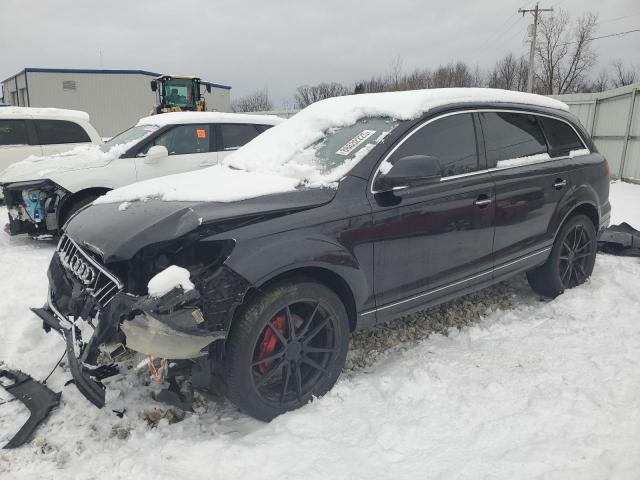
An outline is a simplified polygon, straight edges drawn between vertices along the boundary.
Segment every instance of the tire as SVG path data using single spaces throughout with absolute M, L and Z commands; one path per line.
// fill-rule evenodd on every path
M 543 296 L 554 298 L 563 293 L 566 289 L 575 287 L 585 282 L 589 278 L 593 271 L 596 259 L 597 245 L 596 231 L 592 221 L 586 215 L 578 214 L 568 219 L 557 234 L 554 244 L 547 262 L 543 265 L 527 272 L 527 278 L 530 285 L 535 292 Z
M 301 407 L 313 397 L 322 396 L 331 389 L 337 380 L 345 363 L 349 339 L 348 317 L 345 307 L 337 295 L 327 287 L 308 279 L 302 279 L 275 284 L 253 299 L 242 309 L 232 325 L 226 345 L 223 374 L 227 390 L 227 396 L 239 409 L 260 420 L 268 421 L 285 412 Z

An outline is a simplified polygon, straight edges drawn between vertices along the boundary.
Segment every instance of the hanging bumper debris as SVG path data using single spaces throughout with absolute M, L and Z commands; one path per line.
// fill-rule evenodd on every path
M 3 448 L 8 449 L 16 448 L 29 441 L 33 433 L 37 428 L 48 416 L 54 407 L 58 406 L 61 394 L 52 391 L 43 384 L 35 380 L 28 375 L 18 371 L 1 369 L 0 372 L 0 379 L 13 383 L 2 383 L 2 386 L 18 400 L 22 402 L 30 411 L 30 416 L 26 422 L 21 428 Z

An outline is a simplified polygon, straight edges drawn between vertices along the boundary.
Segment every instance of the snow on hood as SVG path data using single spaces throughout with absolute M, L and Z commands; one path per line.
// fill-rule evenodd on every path
M 485 102 L 518 103 L 567 110 L 567 105 L 557 100 L 534 94 L 495 89 L 473 88 L 451 88 L 365 94 L 336 97 L 314 103 L 286 121 L 268 130 L 226 158 L 224 164 L 195 172 L 154 179 L 114 190 L 95 202 L 102 203 L 131 201 L 153 198 L 169 201 L 234 201 L 272 193 L 288 191 L 301 184 L 312 186 L 333 186 L 385 136 L 374 137 L 349 160 L 339 167 L 328 170 L 320 167 L 315 160 L 317 148 L 330 132 L 353 125 L 360 120 L 373 117 L 400 120 L 412 120 L 435 108 L 446 105 Z
M 216 165 L 203 170 L 192 171 L 186 173 L 155 178 L 126 186 L 113 190 L 94 201 L 95 204 L 121 202 L 130 202 L 138 200 L 160 199 L 166 201 L 198 201 L 229 202 L 276 193 L 280 193 L 295 190 L 296 186 L 300 183 L 298 179 L 274 174 L 236 170 L 223 165 Z
M 0 183 L 8 183 L 22 181 L 36 180 L 48 178 L 51 174 L 104 166 L 121 155 L 136 142 L 117 145 L 106 152 L 102 151 L 99 145 L 90 144 L 78 146 L 66 152 L 45 156 L 29 156 L 25 160 L 9 165 L 0 175 Z

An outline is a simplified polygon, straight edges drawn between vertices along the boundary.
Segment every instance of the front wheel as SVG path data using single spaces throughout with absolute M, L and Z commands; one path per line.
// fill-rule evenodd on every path
M 337 380 L 345 363 L 348 347 L 349 333 L 347 312 L 339 297 L 331 290 L 323 285 L 310 280 L 303 279 L 274 285 L 249 303 L 235 320 L 230 332 L 225 351 L 225 380 L 228 398 L 242 410 L 256 418 L 267 421 L 284 412 L 298 408 L 315 396 L 321 396 L 330 390 Z
M 591 220 L 584 215 L 579 214 L 569 218 L 560 230 L 554 243 L 550 256 L 545 264 L 527 273 L 527 278 L 530 285 L 535 292 L 541 295 L 554 298 L 568 289 L 582 284 L 589 278 L 593 271 L 595 263 L 597 250 L 597 241 L 595 228 Z

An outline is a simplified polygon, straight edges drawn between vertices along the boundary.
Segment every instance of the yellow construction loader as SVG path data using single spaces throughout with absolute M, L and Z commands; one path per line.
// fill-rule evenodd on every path
M 201 90 L 202 81 L 199 77 L 162 75 L 151 81 L 151 90 L 156 93 L 156 105 L 152 113 L 182 112 L 180 111 L 206 111 L 206 103 Z M 207 92 L 211 93 L 211 85 L 204 83 Z

